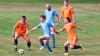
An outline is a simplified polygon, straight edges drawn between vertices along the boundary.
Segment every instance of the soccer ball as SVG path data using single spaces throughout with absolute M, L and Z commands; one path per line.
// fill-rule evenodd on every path
M 23 55 L 24 51 L 23 49 L 19 49 L 18 51 L 21 55 L 22 53 Z

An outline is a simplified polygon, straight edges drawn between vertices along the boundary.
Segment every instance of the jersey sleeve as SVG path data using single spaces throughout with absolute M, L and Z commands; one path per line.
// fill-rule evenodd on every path
M 54 16 L 58 16 L 57 12 L 54 10 Z
M 70 25 L 73 27 L 76 28 L 76 25 L 74 23 Z

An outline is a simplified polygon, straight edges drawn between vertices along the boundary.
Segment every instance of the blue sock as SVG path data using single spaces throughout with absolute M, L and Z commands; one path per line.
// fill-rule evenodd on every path
M 49 52 L 52 52 L 52 48 L 51 50 L 49 43 L 47 43 L 46 46 Z
M 52 47 L 55 48 L 56 42 L 54 41 L 56 41 L 53 33 L 52 35 Z

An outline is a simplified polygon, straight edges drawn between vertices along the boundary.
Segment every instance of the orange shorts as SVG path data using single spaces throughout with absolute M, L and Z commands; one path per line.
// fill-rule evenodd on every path
M 76 36 L 72 36 L 74 37 L 69 37 L 67 41 L 65 42 L 70 45 L 75 45 L 78 41 L 78 37 Z
M 25 37 L 26 35 L 26 33 L 19 33 L 15 32 L 15 35 Z

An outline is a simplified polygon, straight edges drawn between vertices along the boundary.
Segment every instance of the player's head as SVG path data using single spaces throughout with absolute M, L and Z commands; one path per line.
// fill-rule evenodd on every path
M 45 22 L 46 18 L 44 15 L 40 15 L 40 22 Z
M 68 0 L 64 0 L 64 6 L 67 7 L 68 7 Z
M 26 22 L 27 18 L 26 20 L 26 16 L 22 16 L 21 20 L 23 21 L 21 22 Z
M 71 22 L 70 17 L 66 17 L 65 21 L 63 22 L 66 24 Z
M 51 9 L 51 5 L 50 4 L 46 4 L 46 8 L 49 12 Z

